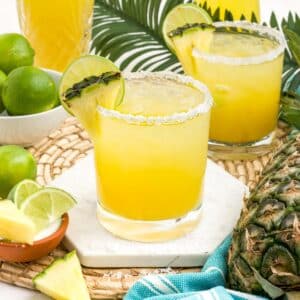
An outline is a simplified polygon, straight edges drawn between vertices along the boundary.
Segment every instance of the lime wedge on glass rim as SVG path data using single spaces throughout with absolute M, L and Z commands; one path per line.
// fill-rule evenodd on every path
M 36 192 L 41 189 L 41 186 L 36 182 L 32 180 L 26 179 L 24 180 L 23 180 L 13 187 L 13 188 L 10 192 L 7 198 L 15 203 L 15 205 L 19 208 L 20 208 L 22 204 L 28 197 Z
M 169 12 L 164 21 L 162 30 L 164 39 L 166 43 L 170 50 L 174 52 L 174 47 L 172 41 L 168 35 L 171 31 L 186 24 L 201 23 L 212 24 L 212 20 L 210 16 L 207 11 L 195 4 L 189 3 L 191 4 L 181 4 L 175 7 Z
M 36 226 L 38 232 L 46 228 L 52 223 L 60 219 L 62 215 L 70 210 L 76 203 L 75 199 L 71 195 L 64 191 L 56 188 L 46 187 L 29 196 L 21 205 L 20 210 L 28 217 L 33 221 Z
M 59 90 L 60 97 L 63 107 L 70 113 L 76 117 L 87 131 L 91 137 L 96 136 L 95 132 L 99 130 L 99 114 L 97 111 L 97 106 L 100 105 L 109 109 L 115 109 L 123 100 L 125 88 L 124 85 L 124 80 L 118 68 L 109 60 L 103 57 L 99 56 L 88 55 L 88 56 L 81 57 L 73 62 L 64 73 L 61 80 Z

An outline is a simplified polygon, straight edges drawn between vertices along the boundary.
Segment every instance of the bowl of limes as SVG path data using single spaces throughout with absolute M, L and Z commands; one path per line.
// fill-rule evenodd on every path
M 58 93 L 58 85 L 62 74 L 52 70 L 43 69 L 33 66 L 34 56 L 34 52 L 26 38 L 19 34 L 2 34 L 0 37 L 0 144 L 13 144 L 17 145 L 28 146 L 38 142 L 60 126 L 59 125 L 69 116 L 60 104 Z

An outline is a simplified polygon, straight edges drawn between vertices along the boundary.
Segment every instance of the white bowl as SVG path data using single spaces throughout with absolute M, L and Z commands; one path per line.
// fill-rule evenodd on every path
M 35 114 L 20 116 L 8 116 L 6 112 L 0 114 L 0 144 L 11 144 L 25 146 L 29 146 L 36 143 L 42 139 L 47 136 L 53 131 L 59 127 L 67 117 L 68 114 L 61 105 L 53 109 L 45 112 Z M 53 78 L 57 85 L 61 77 L 61 73 L 55 71 L 49 70 L 44 70 Z

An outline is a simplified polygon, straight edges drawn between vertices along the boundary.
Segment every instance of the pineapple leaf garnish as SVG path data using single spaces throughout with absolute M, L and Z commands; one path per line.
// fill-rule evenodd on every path
M 172 38 L 176 36 L 182 36 L 185 31 L 189 30 L 196 29 L 200 28 L 202 30 L 211 29 L 215 29 L 215 27 L 213 25 L 204 23 L 194 23 L 192 24 L 188 23 L 183 26 L 177 28 L 168 33 L 168 35 L 171 39 Z
M 64 94 L 65 101 L 69 101 L 73 99 L 74 98 L 79 97 L 84 89 L 94 85 L 104 84 L 106 85 L 110 83 L 111 81 L 120 79 L 122 73 L 118 72 L 106 72 L 98 76 L 92 76 L 85 78 L 81 81 L 77 83 L 76 82 L 73 86 L 66 90 Z

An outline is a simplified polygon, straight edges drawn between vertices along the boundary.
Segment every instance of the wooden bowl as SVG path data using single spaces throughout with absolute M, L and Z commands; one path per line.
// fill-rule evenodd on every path
M 47 237 L 37 241 L 30 245 L 22 243 L 6 242 L 0 242 L 0 260 L 10 262 L 27 262 L 31 261 L 36 260 L 48 254 L 57 247 L 63 238 L 65 234 L 66 230 L 68 226 L 69 220 L 68 214 L 63 214 L 61 224 L 57 231 Z

